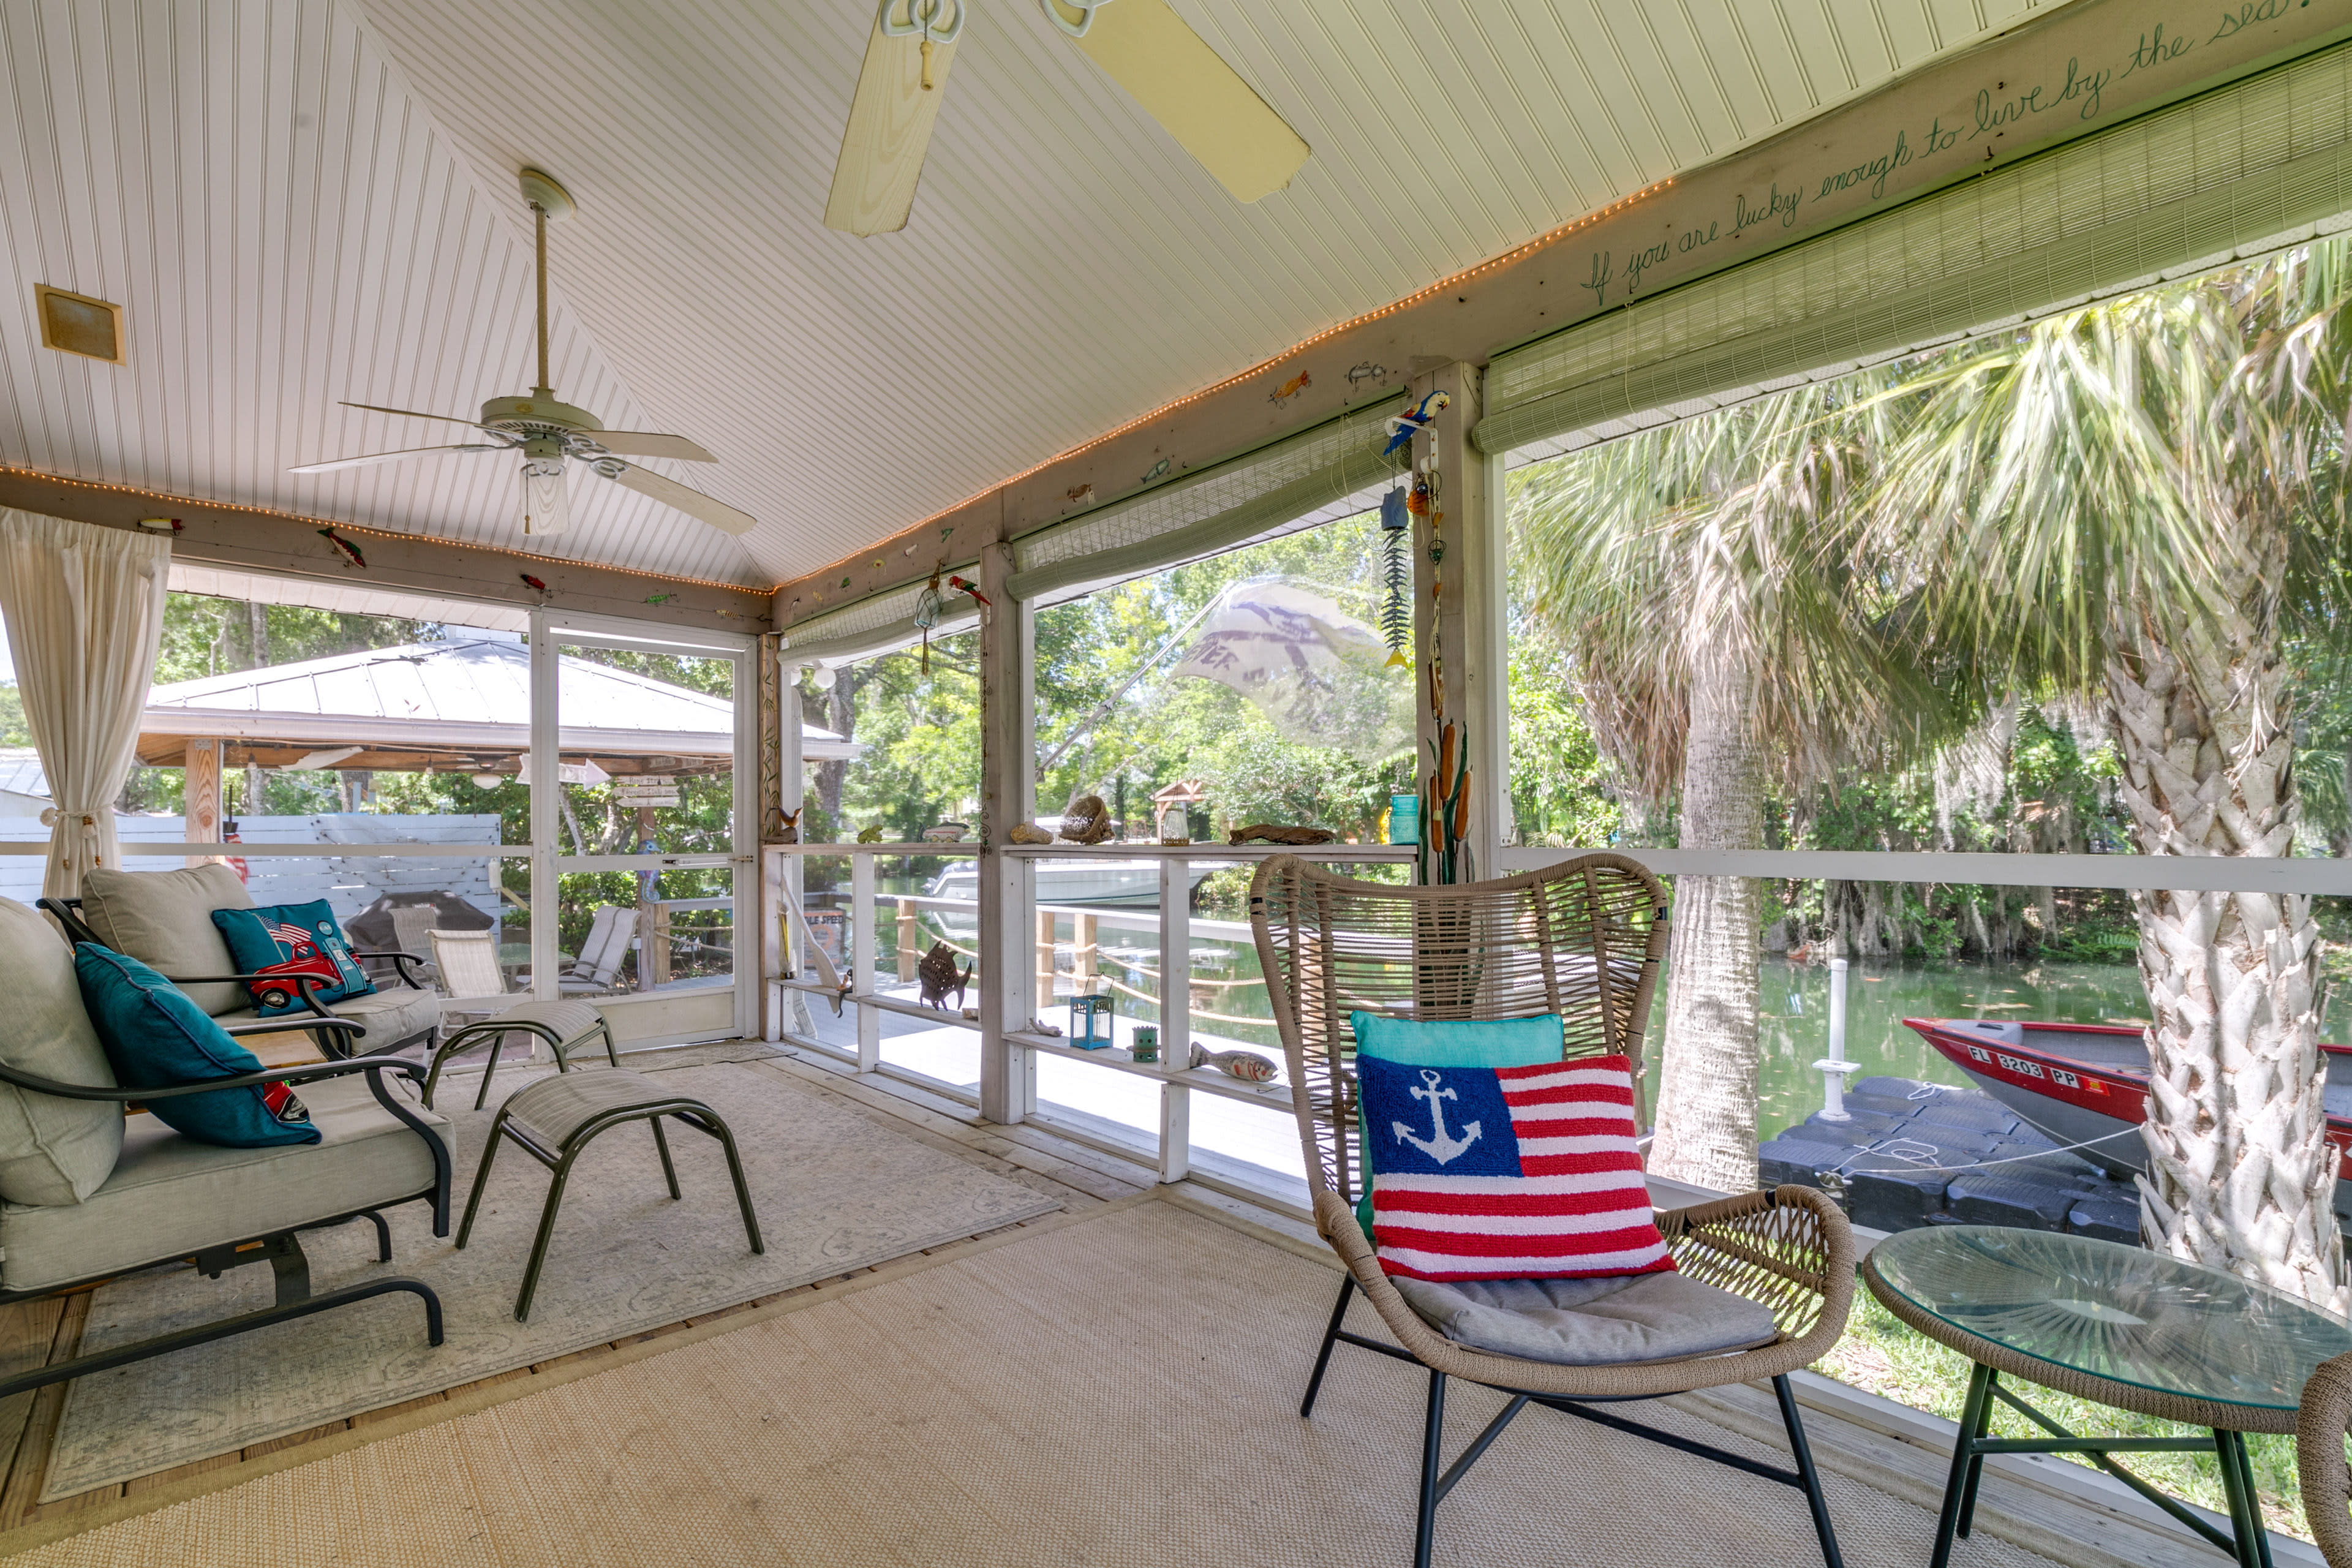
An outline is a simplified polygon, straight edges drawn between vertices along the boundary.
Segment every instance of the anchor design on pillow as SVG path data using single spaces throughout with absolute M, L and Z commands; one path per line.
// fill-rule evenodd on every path
M 1399 1141 L 1409 1143 L 1442 1165 L 1452 1162 L 1481 1137 L 1482 1124 L 1478 1121 L 1466 1122 L 1459 1138 L 1450 1135 L 1444 1120 L 1442 1100 L 1459 1099 L 1455 1089 L 1439 1087 L 1442 1076 L 1438 1071 L 1423 1068 L 1419 1071 L 1424 1087 L 1410 1090 L 1411 1097 L 1428 1100 L 1433 1117 L 1433 1135 L 1427 1141 L 1414 1135 L 1407 1123 L 1401 1121 L 1392 1122 L 1393 1134 Z

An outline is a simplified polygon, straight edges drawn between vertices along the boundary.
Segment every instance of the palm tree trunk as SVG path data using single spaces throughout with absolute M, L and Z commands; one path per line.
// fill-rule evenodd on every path
M 1754 879 L 1717 876 L 1682 876 L 1675 879 L 1669 951 L 1668 994 L 1656 1134 L 1648 1168 L 1668 1178 L 1727 1192 L 1752 1191 L 1757 1183 L 1758 1028 L 1760 897 Z M 1694 674 L 1682 788 L 1680 847 L 1752 850 L 1762 847 L 1762 767 L 1753 728 L 1753 671 L 1727 660 L 1709 660 Z
M 2333 1209 L 2336 1159 L 2326 1137 L 2316 1015 L 2318 934 L 2307 895 L 2160 890 L 2135 893 L 2140 928 L 2139 964 L 2150 1004 L 2150 1091 L 2143 1132 L 2151 1159 L 2141 1186 L 2144 1231 L 2151 1247 L 2265 1283 L 2342 1314 L 2352 1302 L 2345 1288 L 2343 1247 Z M 2291 853 L 2297 809 L 2292 772 L 2293 728 L 2274 625 L 2257 560 L 2248 562 L 2245 583 L 2222 585 L 2229 609 L 2216 626 L 2164 626 L 2144 610 L 2111 636 L 2107 688 L 2124 771 L 2121 792 L 2143 854 L 2276 857 Z

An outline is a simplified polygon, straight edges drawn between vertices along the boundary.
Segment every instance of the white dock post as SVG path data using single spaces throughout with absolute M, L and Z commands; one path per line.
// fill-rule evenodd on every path
M 1840 1121 L 1851 1119 L 1843 1103 L 1845 1076 L 1858 1069 L 1859 1064 L 1849 1062 L 1844 1054 L 1848 960 L 1841 956 L 1830 959 L 1830 996 L 1828 1018 L 1828 1056 L 1812 1065 L 1824 1075 L 1824 1106 L 1821 1114 L 1824 1121 Z

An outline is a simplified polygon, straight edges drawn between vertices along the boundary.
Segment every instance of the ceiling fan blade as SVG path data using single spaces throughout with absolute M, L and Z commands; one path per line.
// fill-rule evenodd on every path
M 826 227 L 864 237 L 906 226 L 956 47 L 953 42 L 932 45 L 929 66 L 930 88 L 926 90 L 920 39 L 886 35 L 877 17 L 865 54 L 824 216 Z
M 344 401 L 339 405 L 369 411 L 380 412 L 411 417 L 459 424 L 477 428 L 482 427 L 478 420 Z
M 442 452 L 477 452 L 510 450 L 503 444 L 482 443 L 432 447 L 359 456 L 298 466 L 289 468 L 288 472 L 299 474 L 320 473 L 399 460 Z
M 1286 187 L 1310 154 L 1309 145 L 1162 0 L 1117 0 L 1094 11 L 1090 26 L 1075 42 L 1239 201 L 1250 204 Z
M 599 430 L 590 433 L 590 438 L 609 451 L 627 457 L 676 458 L 699 462 L 716 462 L 716 458 L 698 444 L 679 436 L 645 432 Z
M 746 513 L 654 471 L 634 466 L 598 464 L 594 470 L 620 484 L 698 519 L 730 535 L 742 535 L 756 527 L 756 520 Z M 619 472 L 608 472 L 609 468 L 618 468 Z

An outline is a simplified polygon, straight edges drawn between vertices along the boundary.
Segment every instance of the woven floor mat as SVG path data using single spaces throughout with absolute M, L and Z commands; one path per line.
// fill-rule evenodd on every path
M 251 1565 L 537 1563 L 1022 1565 L 1225 1564 L 1309 1568 L 1409 1560 L 1423 1376 L 1414 1369 L 1342 1347 L 1313 1421 L 1299 1421 L 1295 1404 L 1337 1281 L 1331 1270 L 1171 1204 L 1145 1201 L 751 1322 L 740 1329 L 35 1549 L 28 1565 L 182 1562 L 194 1542 L 209 1560 Z M 1438 1563 L 1624 1568 L 1817 1568 L 1821 1559 L 1798 1492 L 1538 1409 L 1522 1415 L 1439 1511 Z M 1924 1563 L 1934 1521 L 1924 1510 L 1833 1474 L 1825 1484 L 1850 1563 Z M 1672 1408 L 1646 1406 L 1658 1422 L 1769 1461 L 1787 1458 Z M 1964 1546 L 1969 1568 L 2041 1568 L 2048 1561 L 1981 1533 Z M 1454 1447 L 1473 1437 L 1498 1398 L 1458 1384 L 1449 1405 Z

